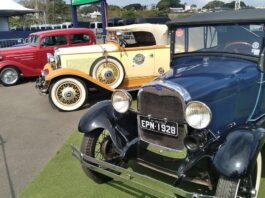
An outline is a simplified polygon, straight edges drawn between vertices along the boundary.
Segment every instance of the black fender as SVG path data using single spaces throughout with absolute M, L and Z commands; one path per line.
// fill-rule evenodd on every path
M 257 155 L 261 150 L 264 144 L 265 140 L 265 130 L 262 128 L 257 128 L 253 127 L 249 128 L 245 127 L 247 128 L 243 128 L 235 129 L 227 134 L 224 142 L 217 151 L 213 158 L 213 164 L 218 172 L 222 175 L 229 178 L 236 179 L 242 178 L 248 175 L 254 167 L 256 162 Z
M 92 132 L 98 129 L 104 129 L 108 130 L 111 138 L 115 146 L 120 154 L 124 154 L 124 149 L 127 145 L 127 144 L 138 136 L 137 127 L 137 116 L 136 112 L 130 110 L 123 114 L 121 114 L 115 111 L 110 100 L 108 100 L 99 102 L 91 107 L 82 117 L 79 123 L 78 129 L 81 133 L 85 133 L 87 134 Z

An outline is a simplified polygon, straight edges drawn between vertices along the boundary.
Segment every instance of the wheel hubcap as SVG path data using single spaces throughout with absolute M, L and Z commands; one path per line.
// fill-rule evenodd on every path
M 79 100 L 81 95 L 79 87 L 75 84 L 68 82 L 66 82 L 59 86 L 57 92 L 57 98 L 59 102 L 63 104 L 67 104 L 69 105 L 74 104 Z
M 98 67 L 96 74 L 96 78 L 101 82 L 110 85 L 114 84 L 119 77 L 120 75 L 119 70 L 115 64 L 108 62 L 110 63 L 105 63 Z
M 18 76 L 17 72 L 16 72 L 12 70 L 6 70 L 3 74 L 1 80 L 6 84 L 13 84 L 17 81 L 18 77 Z

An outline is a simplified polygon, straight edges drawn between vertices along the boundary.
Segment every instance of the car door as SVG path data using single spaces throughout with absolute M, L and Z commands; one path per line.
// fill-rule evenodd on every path
M 145 77 L 150 76 L 154 76 L 155 60 L 154 47 L 135 47 L 133 48 L 124 48 L 124 50 L 120 52 L 121 54 L 121 60 L 125 70 L 126 76 L 126 77 L 131 78 Z
M 55 35 L 51 36 L 46 36 L 41 39 L 40 48 L 38 53 L 38 57 L 39 61 L 38 60 L 38 65 L 35 66 L 41 70 L 47 62 L 47 53 L 49 53 L 53 54 L 54 52 L 54 48 L 61 47 L 67 47 L 67 36 L 65 35 Z

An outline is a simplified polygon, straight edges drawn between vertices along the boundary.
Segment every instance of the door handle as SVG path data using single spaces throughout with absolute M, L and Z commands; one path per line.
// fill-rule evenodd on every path
M 154 56 L 154 54 L 150 54 L 150 57 L 153 58 Z

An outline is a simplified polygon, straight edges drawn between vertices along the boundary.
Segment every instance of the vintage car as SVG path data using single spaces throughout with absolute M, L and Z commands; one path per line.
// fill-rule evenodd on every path
M 262 150 L 265 140 L 265 130 L 263 126 L 265 115 L 265 88 L 264 83 L 265 61 L 264 34 L 265 10 L 240 10 L 198 14 L 193 16 L 168 23 L 171 39 L 171 70 L 156 80 L 143 85 L 137 95 L 137 111 L 131 108 L 132 97 L 126 90 L 116 90 L 112 96 L 112 100 L 102 101 L 92 106 L 79 122 L 79 131 L 84 134 L 80 152 L 76 147 L 72 145 L 72 152 L 81 162 L 85 173 L 94 181 L 100 183 L 109 181 L 113 178 L 137 189 L 158 197 L 172 197 L 176 196 L 189 197 L 200 197 L 215 196 L 224 198 L 245 197 L 257 197 L 259 190 L 262 172 Z M 133 162 L 160 173 L 160 178 L 148 171 L 124 168 L 129 162 Z M 161 173 L 176 179 L 171 187 L 164 181 L 160 181 Z M 167 187 L 170 191 L 161 189 L 148 185 L 153 182 Z M 183 183 L 191 182 L 187 189 Z M 191 188 L 192 182 L 200 185 L 195 185 Z
M 29 43 L 25 45 L 17 47 L 13 47 L 0 49 L 0 80 L 4 86 L 8 86 L 15 85 L 19 81 L 21 77 L 26 77 L 39 76 L 44 66 L 47 62 L 47 53 L 53 53 L 55 48 L 62 47 L 69 47 L 89 45 L 92 45 L 96 43 L 95 36 L 91 30 L 84 28 L 72 28 L 68 29 L 54 30 L 32 33 L 29 37 Z
M 105 91 L 103 90 L 112 91 L 116 88 L 136 89 L 144 83 L 153 80 L 158 74 L 169 70 L 169 60 L 168 29 L 166 25 L 142 24 L 136 24 L 125 26 L 108 28 L 107 43 L 92 46 L 69 48 L 62 48 L 55 50 L 54 56 L 48 55 L 48 63 L 44 68 L 42 74 L 36 84 L 41 93 L 49 94 L 49 98 L 52 105 L 62 111 L 72 111 L 82 107 L 85 103 L 89 92 L 97 90 Z

